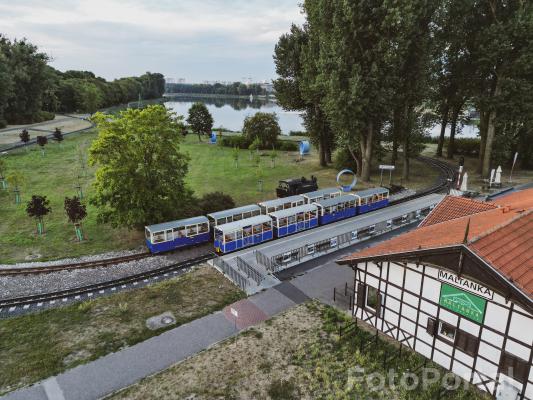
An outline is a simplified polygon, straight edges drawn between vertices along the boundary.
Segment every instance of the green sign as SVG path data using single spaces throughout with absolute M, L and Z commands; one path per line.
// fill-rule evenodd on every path
M 448 284 L 441 284 L 441 290 L 439 304 L 444 307 L 476 322 L 482 323 L 485 312 L 486 304 L 486 300 L 482 298 L 464 291 Z

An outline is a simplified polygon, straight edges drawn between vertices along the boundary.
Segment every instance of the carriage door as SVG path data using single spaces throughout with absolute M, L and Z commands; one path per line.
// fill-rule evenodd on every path
M 251 225 L 249 226 L 243 227 L 243 247 L 251 245 L 254 243 L 254 239 L 252 230 L 252 226 Z
M 297 220 L 297 229 L 298 231 L 306 229 L 305 228 L 305 214 L 303 211 L 302 213 L 298 213 L 296 216 Z

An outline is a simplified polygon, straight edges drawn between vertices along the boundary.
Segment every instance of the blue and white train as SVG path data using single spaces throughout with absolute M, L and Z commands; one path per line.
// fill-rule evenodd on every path
M 147 226 L 145 227 L 146 243 L 151 253 L 159 253 L 212 241 L 217 252 L 223 254 L 316 227 L 348 218 L 388 206 L 390 192 L 385 188 L 378 187 L 348 194 L 335 187 L 293 196 L 266 201 L 260 203 L 217 212 L 202 216 Z

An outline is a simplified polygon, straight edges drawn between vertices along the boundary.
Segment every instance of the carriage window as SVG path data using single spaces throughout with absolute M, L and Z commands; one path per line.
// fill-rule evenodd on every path
M 278 225 L 279 227 L 283 227 L 287 225 L 287 218 L 280 218 L 278 221 Z
M 252 216 L 251 212 L 245 212 L 247 213 L 243 213 L 242 216 L 243 219 L 250 218 Z M 239 218 L 241 218 L 241 215 L 239 215 Z
M 235 235 L 235 233 L 229 233 L 225 235 L 225 241 L 226 243 L 231 242 L 236 240 Z
M 215 232 L 215 240 L 219 242 L 221 242 L 223 238 L 223 235 L 221 231 L 217 230 Z
M 256 216 L 260 214 L 260 210 L 253 210 L 251 215 L 254 216 Z
M 317 212 L 318 211 L 314 210 L 309 214 L 311 214 L 311 218 L 316 218 L 317 216 Z
M 296 221 L 296 217 L 293 215 L 292 215 L 288 217 L 288 224 L 294 224 Z
M 165 235 L 164 231 L 158 231 L 160 232 L 155 232 L 153 235 L 153 243 L 160 243 L 165 241 Z
M 243 235 L 242 231 L 238 231 L 234 233 L 236 240 L 238 240 L 242 239 Z
M 260 234 L 262 231 L 262 225 L 254 225 L 253 228 L 253 233 L 256 234 Z
M 192 225 L 187 227 L 187 236 L 193 236 L 197 235 L 198 231 L 198 229 L 197 225 Z
M 302 213 L 298 213 L 296 217 L 297 217 L 297 222 L 301 222 L 304 221 L 304 214 Z
M 243 228 L 243 235 L 244 237 L 251 236 L 252 234 L 252 227 L 250 226 L 248 226 Z
M 264 232 L 269 231 L 271 230 L 271 226 L 270 223 L 266 222 L 268 223 L 264 223 L 262 226 L 262 228 Z
M 438 335 L 452 342 L 454 342 L 456 334 L 456 328 L 453 326 L 445 322 L 441 321 L 439 321 Z
M 208 229 L 208 224 L 206 223 L 202 223 L 204 224 L 200 224 L 199 227 L 200 228 L 199 231 L 200 233 L 204 233 L 208 232 L 209 228 Z
M 150 240 L 150 232 L 146 227 L 145 229 L 145 238 L 148 240 Z

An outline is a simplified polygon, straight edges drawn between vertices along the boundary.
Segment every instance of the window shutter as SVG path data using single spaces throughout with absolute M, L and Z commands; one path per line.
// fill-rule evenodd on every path
M 377 298 L 377 305 L 376 310 L 376 314 L 380 319 L 382 316 L 382 307 L 383 295 L 380 293 L 378 293 Z
M 357 305 L 359 308 L 363 308 L 365 305 L 366 289 L 366 285 L 359 283 L 357 287 Z
M 436 320 L 432 318 L 428 318 L 427 323 L 427 325 L 426 330 L 429 335 L 434 336 L 436 335 L 437 325 L 437 320 Z

